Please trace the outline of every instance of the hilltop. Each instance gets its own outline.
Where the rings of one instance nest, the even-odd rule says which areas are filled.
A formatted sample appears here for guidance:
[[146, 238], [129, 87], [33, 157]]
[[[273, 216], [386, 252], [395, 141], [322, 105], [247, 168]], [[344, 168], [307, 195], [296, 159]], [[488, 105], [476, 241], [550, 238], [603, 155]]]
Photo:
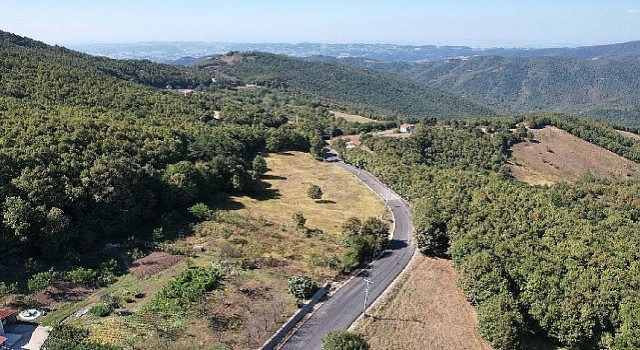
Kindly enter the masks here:
[[439, 119], [447, 119], [473, 116], [494, 115], [493, 111], [479, 104], [436, 88], [431, 87], [390, 74], [373, 70], [351, 68], [336, 64], [319, 62], [308, 62], [300, 59], [279, 55], [257, 52], [235, 53], [209, 59], [200, 63], [196, 66], [217, 74], [222, 73], [249, 83], [256, 83], [260, 85], [283, 86], [308, 95], [317, 96], [337, 103], [351, 105], [360, 113], [368, 116], [372, 113], [389, 117], [397, 116], [422, 118], [435, 116]]

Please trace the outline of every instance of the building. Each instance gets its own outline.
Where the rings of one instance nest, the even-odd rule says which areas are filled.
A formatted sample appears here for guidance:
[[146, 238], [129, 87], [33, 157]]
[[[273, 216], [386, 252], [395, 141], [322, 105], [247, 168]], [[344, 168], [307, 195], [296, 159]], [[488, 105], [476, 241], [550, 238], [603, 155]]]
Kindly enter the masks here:
[[[3, 336], [5, 333], [5, 325], [17, 322], [17, 312], [12, 310], [6, 310], [2, 309], [4, 310], [0, 310], [0, 336]], [[3, 345], [4, 341], [8, 340], [7, 339], [6, 337], [1, 337], [4, 338], [0, 340], [0, 345]]]
[[178, 91], [186, 97], [192, 95], [194, 92], [194, 90], [190, 89], [181, 89]]
[[405, 123], [401, 125], [399, 130], [400, 130], [401, 133], [412, 133], [416, 125], [412, 124]]
[[346, 149], [351, 149], [359, 147], [361, 145], [361, 141], [356, 139], [352, 140], [351, 140], [346, 143], [345, 146]]

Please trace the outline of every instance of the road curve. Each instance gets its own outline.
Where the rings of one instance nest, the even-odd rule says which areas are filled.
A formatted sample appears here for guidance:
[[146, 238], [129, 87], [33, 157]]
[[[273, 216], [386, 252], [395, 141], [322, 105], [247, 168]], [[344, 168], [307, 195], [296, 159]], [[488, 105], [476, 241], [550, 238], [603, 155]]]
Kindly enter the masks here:
[[280, 348], [284, 350], [292, 350], [296, 349], [305, 350], [320, 349], [321, 341], [330, 331], [347, 329], [363, 312], [365, 293], [366, 279], [372, 281], [369, 287], [369, 293], [367, 308], [382, 294], [406, 266], [412, 258], [415, 250], [412, 239], [413, 228], [409, 206], [401, 197], [382, 184], [369, 173], [341, 162], [335, 162], [336, 165], [351, 173], [357, 177], [385, 200], [393, 213], [395, 225], [392, 239], [384, 252], [379, 259], [372, 263], [368, 269], [362, 272], [346, 283], [333, 294], [310, 316]]

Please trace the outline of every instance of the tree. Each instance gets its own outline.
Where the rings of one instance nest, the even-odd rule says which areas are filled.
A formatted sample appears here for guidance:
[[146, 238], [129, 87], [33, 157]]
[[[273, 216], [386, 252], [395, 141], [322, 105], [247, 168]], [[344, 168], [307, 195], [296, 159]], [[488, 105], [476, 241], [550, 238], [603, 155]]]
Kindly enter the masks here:
[[317, 291], [318, 287], [309, 276], [297, 275], [299, 276], [293, 276], [288, 279], [288, 292], [294, 296], [298, 299], [309, 299]]
[[348, 235], [356, 235], [360, 233], [362, 226], [362, 222], [359, 218], [355, 217], [349, 217], [342, 225], [342, 230], [343, 234]]
[[355, 333], [347, 331], [331, 331], [322, 341], [321, 350], [368, 350], [371, 348], [362, 335]]
[[303, 228], [306, 222], [306, 219], [303, 214], [304, 213], [299, 212], [295, 212], [292, 216], [292, 219], [297, 228]]
[[253, 159], [252, 164], [252, 170], [253, 170], [255, 174], [254, 179], [256, 179], [260, 177], [258, 176], [265, 174], [268, 170], [266, 162], [263, 156], [258, 155]]
[[314, 200], [319, 200], [322, 198], [323, 194], [322, 188], [316, 185], [313, 185], [309, 187], [307, 193], [308, 197]]
[[323, 149], [325, 145], [325, 141], [323, 139], [321, 135], [317, 134], [310, 138], [310, 146], [309, 153], [311, 153], [315, 158], [319, 160], [323, 159]]

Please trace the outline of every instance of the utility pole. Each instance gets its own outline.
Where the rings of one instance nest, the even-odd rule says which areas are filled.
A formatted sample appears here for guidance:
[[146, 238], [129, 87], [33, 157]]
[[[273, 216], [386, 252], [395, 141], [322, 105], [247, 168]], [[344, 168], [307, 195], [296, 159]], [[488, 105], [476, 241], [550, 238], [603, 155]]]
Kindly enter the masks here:
[[374, 282], [368, 279], [362, 279], [366, 282], [365, 291], [364, 289], [365, 295], [364, 294], [363, 312], [363, 316], [365, 317], [367, 316], [366, 312], [368, 300], [369, 290], [369, 284], [373, 283]]

